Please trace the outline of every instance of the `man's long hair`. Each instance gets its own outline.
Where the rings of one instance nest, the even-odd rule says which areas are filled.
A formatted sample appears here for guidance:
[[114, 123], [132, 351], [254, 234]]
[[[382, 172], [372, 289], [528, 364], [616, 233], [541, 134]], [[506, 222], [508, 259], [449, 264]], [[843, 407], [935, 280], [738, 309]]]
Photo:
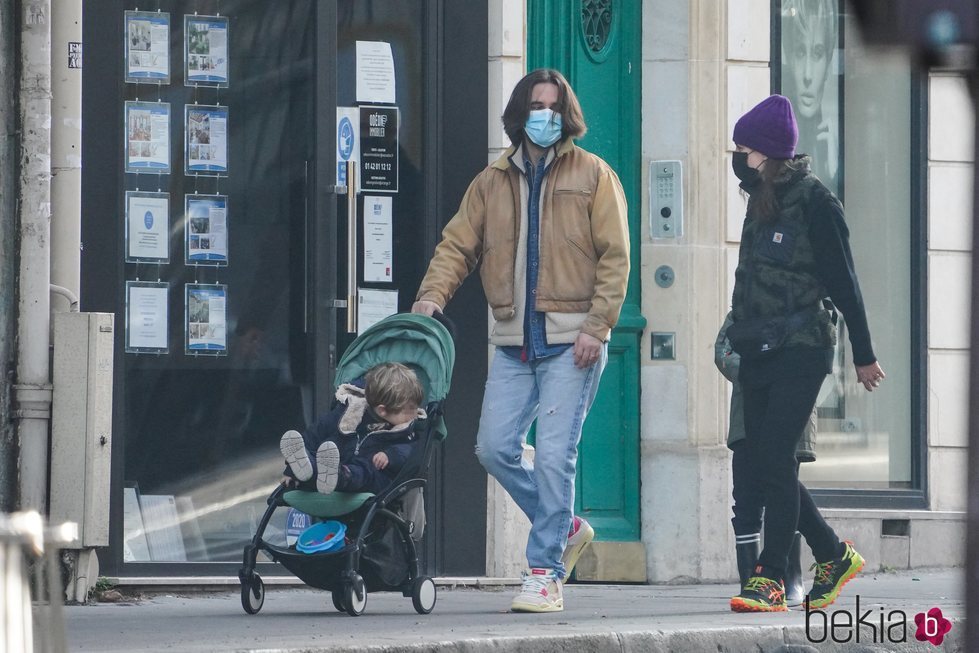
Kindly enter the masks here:
[[530, 72], [518, 82], [514, 88], [502, 118], [504, 129], [512, 144], [519, 145], [523, 140], [525, 125], [529, 115], [533, 90], [536, 85], [542, 83], [552, 83], [558, 87], [558, 102], [552, 109], [562, 117], [562, 138], [579, 138], [585, 134], [587, 129], [580, 104], [573, 90], [563, 75], [558, 70], [541, 68]]

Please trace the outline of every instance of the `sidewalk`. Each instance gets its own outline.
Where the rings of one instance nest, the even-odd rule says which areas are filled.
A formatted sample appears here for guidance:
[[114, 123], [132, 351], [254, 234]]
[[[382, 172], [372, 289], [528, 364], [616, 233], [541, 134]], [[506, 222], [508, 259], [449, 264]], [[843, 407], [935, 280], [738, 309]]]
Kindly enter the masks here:
[[[393, 593], [370, 593], [364, 615], [354, 618], [334, 610], [328, 591], [267, 586], [264, 608], [254, 617], [243, 613], [238, 590], [207, 593], [151, 595], [129, 602], [66, 607], [68, 651], [116, 653], [262, 651], [268, 653], [315, 653], [326, 651], [440, 652], [444, 651], [489, 652], [694, 652], [811, 653], [815, 651], [879, 651], [964, 652], [964, 593], [962, 569], [861, 575], [847, 585], [841, 598], [827, 611], [825, 620], [837, 624], [835, 635], [844, 644], [810, 642], [825, 637], [822, 615], [812, 614], [808, 639], [804, 611], [774, 614], [735, 614], [728, 610], [728, 599], [736, 590], [736, 585], [617, 585], [569, 584], [565, 589], [566, 611], [552, 614], [512, 614], [507, 611], [515, 588], [477, 589], [439, 585], [437, 605], [431, 615], [417, 615], [409, 599]], [[916, 641], [914, 615], [937, 606], [953, 625], [942, 646]], [[905, 632], [898, 626], [879, 628], [891, 616], [901, 622], [900, 610], [907, 615], [907, 643], [889, 643]], [[853, 627], [858, 596], [863, 623], [858, 644]]]

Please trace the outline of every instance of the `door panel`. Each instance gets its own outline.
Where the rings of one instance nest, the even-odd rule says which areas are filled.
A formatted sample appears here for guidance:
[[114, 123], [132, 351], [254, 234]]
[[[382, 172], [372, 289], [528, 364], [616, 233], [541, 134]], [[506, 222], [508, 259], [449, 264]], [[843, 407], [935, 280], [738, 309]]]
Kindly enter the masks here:
[[639, 337], [646, 323], [639, 312], [640, 175], [641, 3], [606, 0], [532, 0], [528, 1], [529, 68], [553, 67], [565, 74], [580, 100], [589, 131], [578, 144], [606, 160], [619, 176], [628, 199], [631, 245], [631, 269], [627, 295], [617, 327], [613, 330], [609, 359], [594, 405], [584, 425], [579, 456], [575, 511], [586, 516], [596, 529], [597, 540], [634, 541], [640, 538], [639, 489]]

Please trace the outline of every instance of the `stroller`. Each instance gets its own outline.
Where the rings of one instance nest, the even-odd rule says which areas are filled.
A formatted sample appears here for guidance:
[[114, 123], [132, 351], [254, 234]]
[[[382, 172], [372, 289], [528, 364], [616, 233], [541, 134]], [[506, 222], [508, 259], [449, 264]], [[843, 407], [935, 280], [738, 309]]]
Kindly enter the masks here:
[[[383, 362], [401, 362], [414, 370], [425, 390], [427, 419], [415, 421], [417, 442], [407, 463], [381, 494], [336, 492], [326, 495], [315, 492], [291, 490], [281, 483], [267, 499], [268, 506], [250, 543], [244, 547], [243, 566], [239, 571], [242, 606], [248, 615], [260, 612], [265, 598], [264, 582], [255, 569], [258, 552], [263, 551], [309, 586], [330, 591], [335, 609], [358, 617], [366, 607], [368, 591], [401, 591], [403, 596], [410, 597], [417, 613], [430, 614], [436, 602], [436, 585], [430, 577], [420, 575], [415, 541], [422, 538], [424, 526], [423, 490], [435, 443], [446, 438], [442, 403], [448, 392], [455, 355], [451, 333], [439, 320], [419, 314], [398, 314], [387, 317], [358, 336], [343, 355], [337, 367], [335, 386], [362, 377], [369, 368]], [[339, 520], [347, 529], [341, 548], [305, 554], [293, 546], [278, 546], [262, 539], [275, 509], [289, 506], [320, 520]]]

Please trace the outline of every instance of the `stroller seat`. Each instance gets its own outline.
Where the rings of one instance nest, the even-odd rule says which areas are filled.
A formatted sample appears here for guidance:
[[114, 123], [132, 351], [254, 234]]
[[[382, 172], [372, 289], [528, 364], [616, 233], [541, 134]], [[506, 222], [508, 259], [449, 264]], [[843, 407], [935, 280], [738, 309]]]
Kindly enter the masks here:
[[372, 493], [355, 493], [335, 492], [328, 495], [310, 491], [295, 490], [284, 493], [283, 498], [286, 504], [313, 517], [322, 518], [329, 518], [343, 516], [356, 511], [367, 501], [376, 495]]

